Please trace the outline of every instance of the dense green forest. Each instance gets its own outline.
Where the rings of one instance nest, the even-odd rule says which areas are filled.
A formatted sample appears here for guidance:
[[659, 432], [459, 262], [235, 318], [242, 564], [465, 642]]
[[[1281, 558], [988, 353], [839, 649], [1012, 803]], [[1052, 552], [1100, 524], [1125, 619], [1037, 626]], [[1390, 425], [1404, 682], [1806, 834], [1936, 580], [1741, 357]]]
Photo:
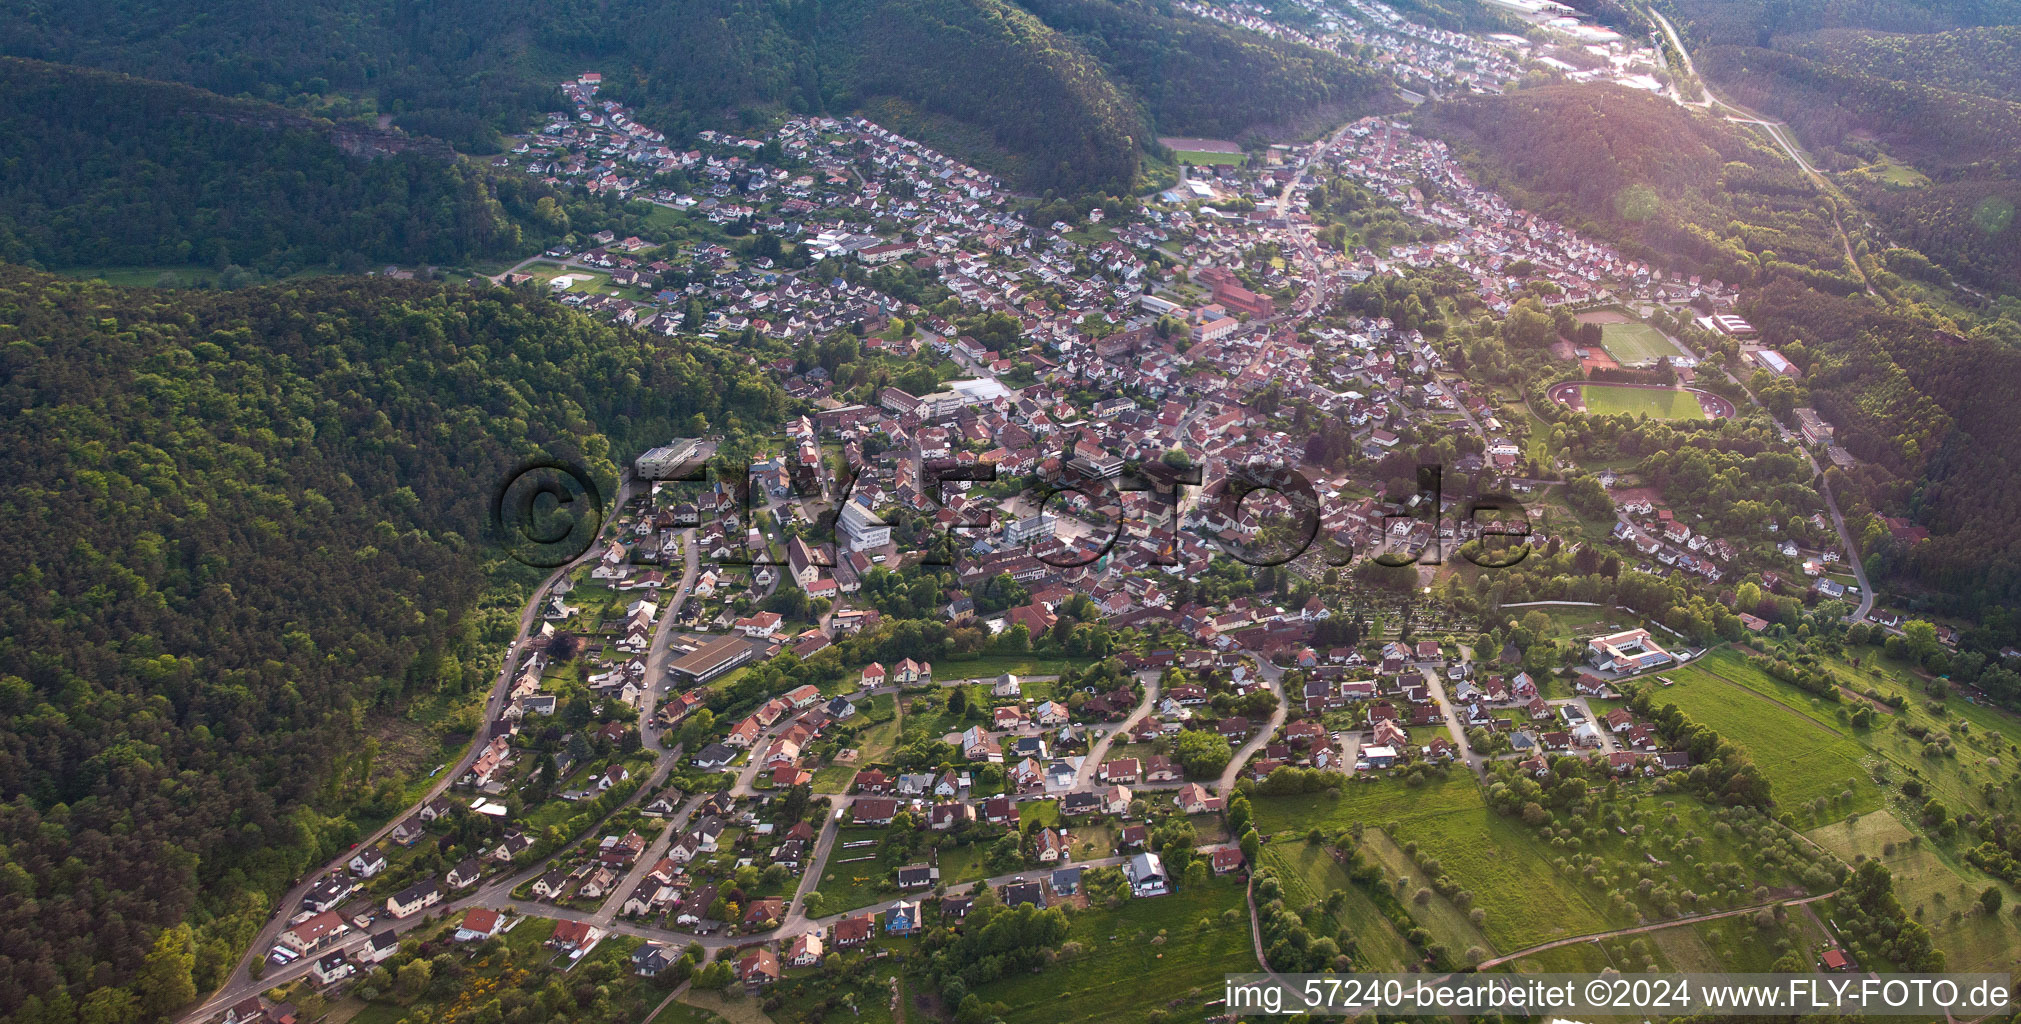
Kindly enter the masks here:
[[[249, 0], [139, 4], [126, 0], [29, 0], [0, 25], [0, 53], [95, 66], [283, 103], [322, 104], [334, 97], [363, 97], [402, 127], [448, 140], [466, 152], [495, 152], [499, 132], [560, 105], [553, 86], [561, 71], [600, 70], [613, 90], [677, 134], [719, 124], [723, 114], [751, 106], [836, 115], [858, 109], [894, 109], [916, 115], [914, 127], [1038, 189], [1121, 192], [1133, 181], [1138, 155], [1153, 132], [1237, 134], [1258, 125], [1296, 125], [1315, 105], [1347, 103], [1369, 93], [1367, 73], [1300, 46], [1261, 42], [1146, 0], [1043, 1], [1026, 8], [1007, 0], [710, 0], [674, 5], [635, 0], [559, 5], [521, 0], [444, 0], [426, 5], [354, 0], [285, 9]], [[1097, 59], [1077, 37], [1050, 27], [1031, 11], [1080, 30], [1095, 23], [1118, 35]]]
[[1768, 46], [1776, 37], [1834, 29], [1860, 29], [1898, 33], [1931, 33], [1969, 27], [2021, 23], [2021, 0], [1665, 0], [1664, 5], [1674, 17], [1687, 23], [1694, 47], [1705, 45]]
[[371, 723], [425, 694], [475, 692], [490, 680], [525, 582], [483, 537], [486, 497], [511, 465], [536, 454], [581, 461], [608, 482], [628, 453], [679, 431], [697, 414], [723, 425], [774, 421], [784, 411], [781, 392], [741, 361], [714, 349], [619, 332], [530, 293], [458, 290], [354, 277], [234, 291], [118, 289], [0, 266], [0, 366], [9, 584], [0, 600], [0, 1016], [67, 1021], [87, 1002], [103, 1020], [141, 1020], [186, 992], [190, 977], [141, 963], [162, 930], [186, 921], [195, 927], [195, 984], [213, 985], [265, 919], [272, 894], [357, 834], [347, 815], [381, 819], [405, 800], [398, 789], [369, 785]]
[[218, 272], [236, 266], [268, 279], [315, 271], [361, 271], [386, 263], [458, 267], [486, 259], [516, 259], [560, 239], [606, 229], [662, 241], [665, 229], [649, 223], [649, 203], [553, 187], [518, 173], [459, 158], [438, 140], [349, 122], [338, 124], [259, 101], [231, 100], [193, 87], [22, 59], [0, 57], [0, 134], [21, 144], [0, 158], [0, 260], [43, 268], [198, 265]]
[[1779, 43], [1786, 51], [1811, 60], [1866, 69], [1869, 73], [1890, 79], [1919, 81], [1939, 88], [2021, 102], [2021, 26], [1997, 26], [1921, 34], [1886, 33], [1852, 29], [1828, 30], [1786, 38]]
[[2011, 0], [1827, 0], [1818, 4], [1780, 0], [1678, 0], [1674, 5], [1692, 38], [1699, 68], [1724, 98], [1787, 122], [1820, 167], [1845, 173], [1887, 159], [1904, 162], [1930, 179], [1908, 181], [1886, 174], [1841, 174], [1841, 181], [1868, 210], [1891, 240], [1911, 246], [1960, 278], [1982, 289], [2021, 292], [2021, 230], [2012, 226], [2012, 212], [2021, 198], [2021, 50], [2021, 4]]
[[[230, 100], [190, 87], [22, 60], [0, 58], [0, 133], [13, 143], [0, 165], [0, 259], [43, 266], [225, 264], [293, 269], [328, 266], [362, 270], [369, 262], [446, 263], [522, 248], [521, 232], [494, 197], [482, 173], [455, 161], [446, 148], [397, 133], [338, 127], [264, 104]], [[408, 150], [368, 159], [365, 150]]]

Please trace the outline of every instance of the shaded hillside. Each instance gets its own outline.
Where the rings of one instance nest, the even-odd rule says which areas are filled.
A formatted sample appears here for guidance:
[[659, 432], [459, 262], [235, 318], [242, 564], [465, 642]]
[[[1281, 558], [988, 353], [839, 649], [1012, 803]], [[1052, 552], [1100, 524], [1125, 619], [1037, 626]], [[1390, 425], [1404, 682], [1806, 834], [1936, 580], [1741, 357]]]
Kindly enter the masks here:
[[1832, 30], [1791, 37], [1777, 41], [1780, 48], [1804, 58], [1856, 69], [1885, 78], [1920, 81], [1938, 88], [2021, 102], [2021, 26], [1999, 26], [1915, 35], [1854, 30]]
[[2010, 204], [2021, 182], [2021, 103], [1891, 79], [1782, 52], [1756, 48], [1719, 47], [1701, 53], [1698, 66], [1734, 101], [1785, 120], [1828, 170], [1856, 168], [1884, 153], [1934, 178], [1935, 184], [1906, 190], [1864, 177], [1847, 180], [1863, 203], [1873, 208], [1886, 231], [1978, 286], [2011, 291], [2021, 287], [2021, 231], [2011, 227], [2011, 216], [1975, 206], [1991, 195]]
[[[613, 90], [679, 133], [718, 124], [726, 113], [751, 105], [805, 113], [845, 113], [889, 100], [952, 123], [947, 133], [1033, 189], [1121, 191], [1133, 178], [1140, 141], [1152, 132], [1294, 123], [1315, 103], [1340, 102], [1360, 89], [1335, 60], [1294, 47], [1258, 43], [1161, 8], [1047, 0], [1046, 13], [1118, 33], [1102, 61], [1009, 0], [702, 0], [681, 4], [619, 0], [567, 6], [522, 0], [447, 0], [426, 4], [352, 0], [285, 9], [251, 0], [171, 0], [146, 6], [127, 0], [31, 0], [0, 26], [0, 52], [102, 67], [280, 101], [300, 93], [365, 95], [407, 126], [481, 153], [497, 147], [497, 133], [557, 105], [553, 68], [600, 70]], [[1189, 74], [1166, 74], [1167, 57]]]
[[2011, 226], [2014, 198], [2021, 193], [2021, 34], [2021, 3], [2014, 0], [1827, 0], [1817, 4], [1787, 0], [1679, 0], [1675, 5], [1696, 50], [1698, 67], [1723, 97], [1787, 122], [1820, 167], [1836, 172], [1850, 171], [1886, 158], [1910, 164], [1934, 182], [1917, 188], [1870, 173], [1841, 178], [1894, 242], [1909, 244], [1940, 266], [1981, 288], [2021, 292], [2021, 230]]
[[1372, 66], [1358, 65], [1336, 55], [1200, 19], [1170, 14], [1168, 6], [1143, 0], [1017, 0], [1052, 28], [1071, 37], [1139, 97], [1162, 134], [1237, 137], [1253, 127], [1282, 123], [1286, 119], [1371, 101], [1387, 84]]
[[[2010, 527], [2021, 508], [2021, 409], [2012, 398], [2021, 391], [2021, 351], [2014, 344], [2020, 332], [2007, 320], [1962, 339], [1918, 308], [1882, 309], [1856, 299], [1825, 295], [1788, 281], [1777, 281], [1749, 297], [1741, 312], [1762, 330], [1765, 343], [1805, 352], [1807, 398], [1838, 430], [1838, 439], [1862, 460], [1838, 495], [1871, 572], [1903, 585], [1939, 609], [1978, 617], [1996, 635], [2010, 639], [2021, 626], [2021, 541]], [[1911, 519], [1933, 531], [1929, 540], [1911, 545], [1894, 542], [1879, 521], [1859, 511], [1860, 506]]]
[[2021, 104], [1868, 74], [1774, 50], [1722, 47], [1702, 52], [1697, 64], [1733, 101], [1787, 120], [1807, 145], [1830, 153], [1846, 150], [1862, 136], [1874, 136], [1889, 153], [1932, 174], [2011, 174], [2021, 167]]
[[1669, 0], [1667, 6], [1673, 17], [1686, 26], [1694, 46], [1732, 45], [1769, 47], [1778, 37], [1835, 29], [1859, 29], [1896, 33], [1931, 33], [1963, 28], [2021, 23], [2021, 0]]
[[[361, 785], [360, 738], [376, 709], [397, 709], [416, 694], [473, 692], [488, 684], [517, 614], [477, 608], [480, 595], [510, 579], [484, 535], [486, 498], [513, 464], [538, 454], [580, 461], [610, 481], [624, 452], [662, 441], [695, 414], [770, 422], [783, 412], [778, 390], [728, 355], [618, 332], [540, 297], [498, 289], [468, 292], [357, 277], [225, 292], [118, 289], [0, 266], [0, 504], [12, 528], [0, 540], [11, 583], [0, 596], [0, 1016], [69, 1021], [71, 1000], [108, 985], [114, 1008], [131, 989], [148, 1001], [166, 980], [138, 967], [160, 929], [185, 920], [196, 926], [195, 984], [209, 986], [250, 940], [274, 892], [357, 835], [342, 815], [385, 816], [405, 798]], [[133, 1010], [90, 1019], [151, 1019]]]
[[332, 125], [264, 104], [230, 100], [197, 89], [77, 68], [0, 58], [0, 136], [9, 139], [11, 152], [0, 163], [0, 258], [53, 267], [114, 264], [364, 265], [369, 262], [448, 263], [519, 247], [521, 233], [498, 205], [480, 171], [457, 164], [446, 147], [400, 134]]
[[1478, 181], [1506, 188], [1517, 203], [1621, 244], [1624, 250], [1666, 265], [1680, 258], [1725, 280], [1748, 280], [1779, 272], [1840, 292], [1859, 287], [1832, 231], [1829, 211], [1810, 184], [1761, 138], [1647, 93], [1614, 86], [1564, 85], [1517, 90], [1505, 95], [1461, 97], [1420, 108], [1417, 121], [1425, 131], [1454, 145]]

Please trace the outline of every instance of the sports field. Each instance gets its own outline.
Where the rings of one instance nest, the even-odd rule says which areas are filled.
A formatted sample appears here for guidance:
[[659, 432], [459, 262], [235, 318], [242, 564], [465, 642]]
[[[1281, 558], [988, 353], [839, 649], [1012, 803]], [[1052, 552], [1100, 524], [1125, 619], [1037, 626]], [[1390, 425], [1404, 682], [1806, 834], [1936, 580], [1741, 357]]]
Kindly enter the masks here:
[[1631, 416], [1645, 414], [1653, 419], [1702, 421], [1705, 417], [1697, 396], [1687, 391], [1586, 384], [1582, 390], [1587, 413], [1595, 415], [1627, 414]]
[[1160, 137], [1159, 142], [1173, 153], [1174, 159], [1183, 164], [1200, 165], [1226, 164], [1239, 165], [1245, 162], [1246, 156], [1237, 144], [1225, 140], [1188, 137]]
[[1679, 355], [1678, 349], [1660, 332], [1653, 327], [1640, 323], [1607, 323], [1602, 325], [1602, 345], [1613, 358], [1625, 366], [1650, 363], [1662, 357]]

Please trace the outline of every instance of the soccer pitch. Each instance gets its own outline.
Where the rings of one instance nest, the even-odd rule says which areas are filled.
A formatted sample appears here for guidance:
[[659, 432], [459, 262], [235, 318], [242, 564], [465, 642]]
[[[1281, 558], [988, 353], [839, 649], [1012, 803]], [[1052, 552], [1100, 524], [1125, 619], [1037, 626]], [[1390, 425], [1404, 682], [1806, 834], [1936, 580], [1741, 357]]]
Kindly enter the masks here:
[[1174, 157], [1180, 163], [1198, 166], [1209, 165], [1240, 165], [1246, 161], [1246, 155], [1239, 153], [1229, 153], [1175, 150]]
[[1609, 354], [1624, 366], [1651, 363], [1662, 357], [1679, 355], [1678, 349], [1656, 329], [1641, 323], [1610, 323], [1602, 325], [1602, 344]]
[[1588, 384], [1583, 387], [1583, 397], [1587, 413], [1593, 415], [1646, 415], [1653, 419], [1676, 420], [1704, 420], [1705, 416], [1696, 396], [1689, 391], [1670, 389], [1654, 389]]

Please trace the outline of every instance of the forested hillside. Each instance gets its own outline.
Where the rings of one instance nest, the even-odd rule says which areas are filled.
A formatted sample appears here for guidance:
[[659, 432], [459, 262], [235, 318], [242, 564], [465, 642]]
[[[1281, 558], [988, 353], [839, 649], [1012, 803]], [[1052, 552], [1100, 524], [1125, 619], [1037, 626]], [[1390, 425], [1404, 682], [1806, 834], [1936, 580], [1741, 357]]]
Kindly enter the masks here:
[[1761, 0], [1735, 3], [1683, 0], [1676, 5], [1695, 46], [1698, 68], [1725, 98], [1786, 121], [1822, 168], [1839, 173], [1889, 159], [1908, 164], [1930, 180], [1904, 181], [1885, 174], [1847, 174], [1841, 179], [1895, 241], [1909, 245], [1978, 288], [2021, 291], [2021, 230], [2012, 227], [2012, 212], [2021, 198], [2021, 75], [2015, 58], [2021, 43], [2021, 5], [2009, 0], [1950, 3], [1931, 0], [1835, 0], [1816, 4]]
[[[1749, 300], [1742, 311], [1772, 344], [1799, 348], [1808, 364], [1803, 394], [1838, 430], [1838, 439], [1863, 460], [1839, 494], [1871, 572], [1916, 590], [1937, 607], [1977, 617], [1997, 636], [2013, 628], [2021, 601], [2021, 545], [2010, 525], [2021, 512], [2021, 416], [2012, 397], [2021, 391], [2021, 329], [2008, 320], [1993, 321], [1965, 339], [1921, 308], [1882, 309], [1858, 299], [1827, 295], [1786, 280], [1774, 282]], [[1928, 541], [1911, 545], [1894, 543], [1878, 519], [1859, 512], [1862, 507], [1908, 517], [1933, 531]]]
[[1832, 29], [1860, 29], [1900, 33], [1930, 33], [1962, 28], [2021, 23], [2021, 0], [1667, 0], [1672, 16], [1688, 24], [1694, 45], [1768, 46], [1776, 37]]
[[1790, 37], [1780, 45], [1789, 52], [1808, 59], [1860, 68], [1881, 77], [1916, 81], [1949, 90], [2011, 100], [2021, 100], [2021, 26], [1998, 26], [1922, 34], [1888, 33], [1849, 29], [1829, 30]]
[[288, 270], [329, 265], [363, 269], [369, 262], [456, 263], [477, 255], [518, 250], [522, 237], [477, 170], [457, 163], [446, 148], [397, 133], [341, 128], [264, 104], [230, 100], [198, 89], [94, 71], [0, 57], [0, 132], [11, 144], [0, 164], [0, 260], [54, 267], [93, 265], [257, 264]]
[[[267, 916], [267, 896], [356, 835], [344, 814], [387, 815], [405, 797], [372, 789], [360, 734], [416, 695], [486, 686], [514, 622], [512, 579], [482, 536], [487, 496], [510, 466], [536, 453], [583, 461], [608, 482], [627, 453], [690, 427], [692, 415], [770, 422], [783, 412], [777, 388], [719, 351], [620, 333], [542, 298], [498, 289], [470, 292], [356, 277], [236, 291], [122, 290], [0, 266], [0, 467], [9, 586], [0, 598], [0, 1015], [66, 1022], [86, 1002], [106, 1021], [138, 1020], [188, 997], [191, 978], [173, 954], [141, 966], [159, 932], [184, 920], [195, 926], [194, 983], [211, 985]], [[498, 609], [479, 611], [480, 595], [503, 592]]]
[[1455, 147], [1479, 181], [1507, 190], [1514, 202], [1618, 242], [1629, 252], [1670, 265], [1680, 257], [1724, 280], [1747, 281], [1770, 272], [1795, 277], [1832, 291], [1849, 292], [1861, 287], [1834, 234], [1828, 208], [1818, 201], [1814, 187], [1764, 139], [1651, 94], [1615, 86], [1565, 85], [1522, 89], [1500, 96], [1466, 96], [1419, 108], [1419, 125]]
[[446, 139], [468, 152], [495, 151], [499, 132], [558, 105], [554, 69], [602, 71], [612, 91], [677, 133], [719, 125], [723, 116], [747, 105], [833, 115], [892, 103], [941, 128], [939, 139], [1037, 189], [1120, 191], [1131, 183], [1142, 142], [1154, 132], [1237, 134], [1254, 126], [1296, 124], [1318, 104], [1341, 104], [1367, 95], [1368, 75], [1329, 55], [1260, 40], [1180, 14], [1164, 3], [1044, 0], [1029, 7], [1075, 32], [1115, 33], [1098, 53], [1009, 0], [706, 0], [680, 4], [627, 0], [565, 6], [528, 0], [448, 0], [424, 5], [354, 0], [283, 9], [250, 0], [140, 4], [128, 0], [30, 0], [0, 26], [0, 52], [101, 67], [285, 103], [361, 95], [409, 130]]

